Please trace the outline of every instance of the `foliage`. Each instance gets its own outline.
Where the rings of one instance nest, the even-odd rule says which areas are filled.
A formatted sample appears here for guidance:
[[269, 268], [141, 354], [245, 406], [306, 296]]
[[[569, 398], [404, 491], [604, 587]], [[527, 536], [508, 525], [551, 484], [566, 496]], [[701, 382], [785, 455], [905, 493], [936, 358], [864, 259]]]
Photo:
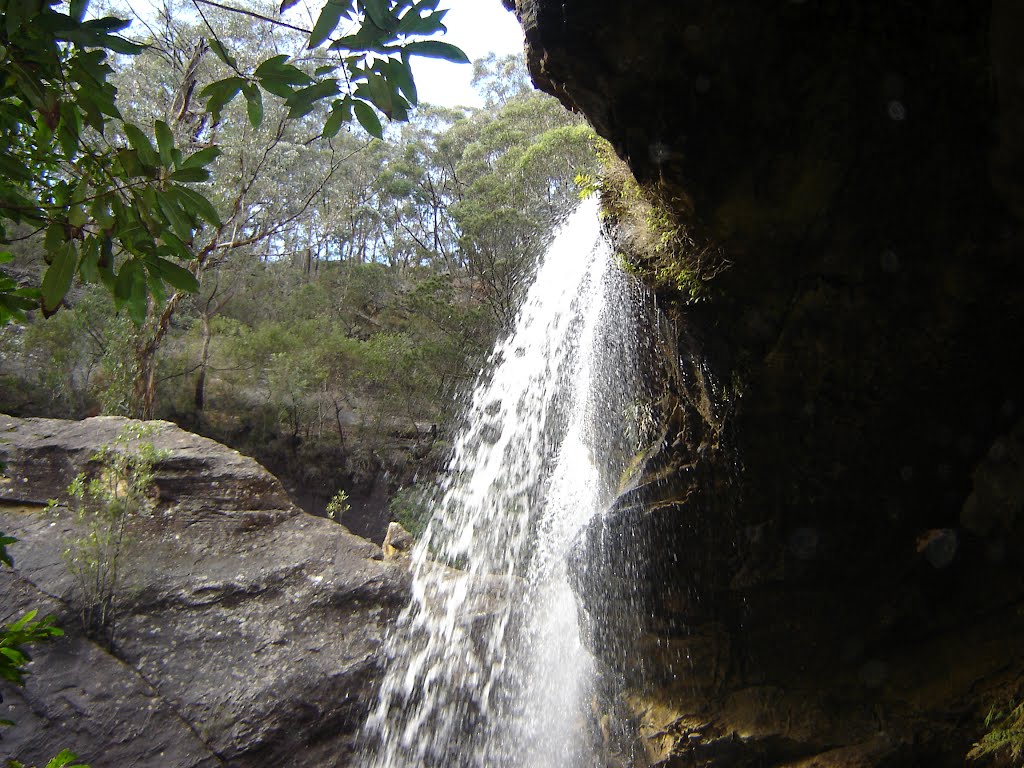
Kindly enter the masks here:
[[[86, 20], [86, 3], [75, 0], [64, 14], [56, 1], [5, 0], [0, 7], [0, 41], [5, 79], [0, 91], [0, 139], [6, 147], [0, 175], [0, 242], [7, 242], [12, 226], [25, 225], [41, 233], [47, 267], [38, 288], [14, 288], [8, 275], [0, 287], [0, 322], [22, 318], [35, 297], [45, 314], [56, 312], [77, 273], [85, 282], [101, 282], [138, 322], [144, 316], [149, 293], [161, 298], [168, 288], [195, 290], [195, 277], [177, 262], [191, 257], [188, 245], [201, 222], [218, 223], [215, 209], [187, 183], [208, 175], [205, 168], [217, 155], [213, 148], [187, 154], [175, 146], [170, 127], [160, 120], [152, 126], [158, 149], [139, 126], [121, 122], [114, 88], [107, 80], [111, 70], [108, 53], [135, 54], [143, 49], [119, 34], [129, 23], [112, 17]], [[112, 144], [111, 122], [118, 122], [128, 142]]]
[[[223, 232], [206, 227], [193, 240], [205, 255], [200, 291], [169, 297], [163, 311], [152, 311], [140, 329], [124, 316], [111, 320], [113, 300], [102, 286], [73, 287], [61, 312], [45, 321], [36, 313], [24, 328], [0, 330], [0, 372], [13, 384], [0, 393], [0, 409], [30, 415], [136, 414], [165, 417], [255, 456], [267, 466], [326, 502], [340, 484], [354, 497], [367, 490], [384, 467], [396, 486], [437, 467], [443, 434], [460, 392], [472, 382], [496, 336], [506, 329], [552, 224], [576, 201], [575, 175], [598, 173], [593, 132], [550, 97], [529, 91], [521, 59], [491, 57], [475, 65], [481, 84], [496, 95], [482, 110], [421, 106], [388, 142], [370, 141], [359, 131], [342, 131], [328, 142], [321, 139], [323, 111], [288, 121], [285, 101], [267, 99], [261, 128], [249, 124], [244, 97], [223, 106], [221, 124], [234, 126], [216, 136], [221, 152], [201, 188], [222, 215]], [[120, 58], [110, 79], [126, 97], [121, 106], [125, 119], [140, 124], [172, 120], [186, 69], [207, 29], [194, 15], [171, 13], [153, 23], [152, 45], [136, 56]], [[204, 14], [241, 69], [248, 72], [275, 50], [288, 50], [296, 33], [275, 27], [271, 36], [239, 16], [207, 9]], [[234, 71], [211, 54], [195, 68], [196, 92]], [[26, 272], [34, 259], [29, 240], [12, 246], [18, 267]], [[175, 126], [176, 135], [187, 135], [205, 116], [194, 111]], [[151, 412], [142, 408], [141, 397], [152, 387]], [[207, 122], [203, 140], [212, 140], [215, 128]]]
[[[155, 464], [166, 455], [144, 439], [151, 433], [147, 426], [127, 426], [110, 446], [101, 447], [90, 459], [96, 466], [94, 473], [80, 473], [66, 489], [77, 531], [66, 539], [62, 556], [76, 584], [82, 627], [88, 635], [110, 646], [114, 644], [125, 562], [129, 544], [128, 525], [132, 519], [149, 513], [153, 506], [153, 472]], [[50, 509], [55, 511], [58, 501], [50, 502]]]
[[[76, 275], [87, 283], [101, 283], [139, 326], [151, 311], [150, 298], [160, 305], [171, 291], [195, 291], [203, 256], [196, 252], [196, 237], [204, 227], [223, 227], [217, 207], [195, 186], [211, 179], [210, 167], [222, 151], [204, 135], [205, 119], [187, 132], [181, 129], [197, 81], [187, 72], [177, 113], [142, 124], [123, 119], [109, 54], [137, 55], [145, 48], [121, 35], [129, 22], [113, 17], [87, 18], [87, 0], [72, 0], [65, 14], [59, 0], [0, 0], [0, 57], [5, 75], [0, 91], [0, 138], [6, 150], [0, 162], [0, 243], [8, 243], [19, 225], [44, 234], [42, 244], [47, 266], [38, 285], [23, 285], [0, 271], [0, 326], [38, 304], [46, 315], [58, 310]], [[215, 127], [227, 105], [242, 93], [249, 122], [256, 129], [265, 118], [264, 92], [284, 101], [288, 119], [300, 120], [323, 103], [330, 103], [321, 134], [328, 139], [354, 118], [372, 136], [383, 136], [379, 113], [392, 120], [405, 120], [418, 98], [410, 64], [416, 55], [468, 62], [460, 49], [429, 37], [445, 31], [437, 0], [328, 0], [311, 30], [303, 30], [309, 49], [316, 50], [318, 67], [311, 73], [297, 66], [289, 54], [277, 54], [244, 69], [196, 5], [211, 37], [209, 48], [231, 72], [200, 91]], [[272, 24], [298, 28], [256, 12], [242, 12]], [[344, 18], [356, 30], [334, 38], [334, 33]], [[13, 255], [3, 251], [0, 263], [8, 263]]]
[[1000, 754], [1007, 755], [1016, 765], [1024, 753], [1024, 701], [1014, 706], [1008, 711], [992, 709], [986, 717], [984, 724], [988, 731], [967, 755], [968, 759], [975, 759]]
[[[24, 646], [29, 644], [47, 640], [64, 635], [63, 631], [54, 625], [54, 616], [49, 616], [36, 620], [37, 610], [32, 610], [13, 623], [4, 626], [0, 631], [0, 678], [20, 686], [24, 684], [25, 666], [30, 660], [30, 656]], [[8, 544], [16, 540], [6, 537]]]
[[328, 518], [341, 522], [342, 517], [352, 508], [348, 502], [349, 497], [346, 491], [339, 489], [334, 495], [328, 504], [326, 510]]
[[[32, 610], [17, 620], [0, 628], [0, 678], [19, 686], [24, 685], [26, 667], [31, 658], [26, 646], [35, 643], [48, 641], [63, 635], [63, 631], [54, 624], [55, 620], [52, 615], [36, 620], [37, 610]], [[70, 765], [78, 757], [66, 749], [47, 763], [47, 768], [89, 768], [84, 765]], [[9, 545], [15, 543], [16, 539], [0, 533], [0, 563], [11, 567], [14, 563], [5, 548]], [[8, 768], [25, 768], [22, 764], [16, 761], [8, 761]], [[11, 720], [0, 720], [0, 725], [13, 725]], [[0, 695], [0, 703], [4, 699]]]
[[388, 506], [390, 518], [397, 521], [415, 538], [420, 538], [429, 522], [432, 513], [428, 497], [422, 490], [414, 486], [398, 489]]
[[[69, 750], [65, 749], [49, 761], [47, 763], [45, 768], [90, 768], [87, 765], [75, 762], [79, 757]], [[26, 768], [23, 763], [15, 760], [7, 762], [7, 768]]]

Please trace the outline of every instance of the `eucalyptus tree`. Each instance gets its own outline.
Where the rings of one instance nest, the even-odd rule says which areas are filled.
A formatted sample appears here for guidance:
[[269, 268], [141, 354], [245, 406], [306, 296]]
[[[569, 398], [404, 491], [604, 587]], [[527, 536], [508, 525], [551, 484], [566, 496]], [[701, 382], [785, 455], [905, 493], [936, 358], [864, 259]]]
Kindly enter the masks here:
[[[188, 58], [179, 58], [180, 78], [164, 93], [163, 117], [139, 124], [121, 114], [123, 99], [112, 79], [111, 54], [138, 55], [147, 47], [123, 34], [129, 22], [115, 17], [87, 18], [87, 0], [72, 0], [66, 10], [55, 0], [0, 0], [0, 57], [5, 75], [0, 86], [0, 138], [8, 148], [0, 165], [0, 244], [9, 241], [21, 224], [40, 233], [47, 266], [36, 285], [0, 271], [0, 321], [25, 318], [24, 312], [38, 305], [46, 313], [57, 312], [75, 277], [104, 285], [138, 325], [158, 316], [140, 354], [143, 416], [152, 411], [150, 374], [144, 369], [152, 342], [167, 332], [164, 313], [197, 285], [197, 276], [225, 233], [238, 234], [236, 215], [225, 221], [216, 205], [194, 186], [208, 180], [220, 150], [213, 142], [226, 107], [241, 94], [251, 127], [261, 127], [266, 113], [265, 94], [282, 101], [288, 120], [299, 120], [321, 109], [323, 137], [334, 137], [345, 123], [355, 120], [372, 135], [381, 136], [381, 117], [403, 121], [417, 99], [410, 63], [416, 54], [467, 61], [459, 49], [431, 38], [445, 29], [435, 0], [329, 0], [309, 30], [257, 10], [239, 11], [250, 19], [302, 33], [310, 56], [294, 49], [252, 62], [212, 25], [203, 8], [222, 7], [212, 0], [194, 0], [192, 4], [210, 37], [197, 39]], [[227, 75], [202, 85], [198, 71], [206, 46], [229, 71]], [[0, 265], [12, 261], [10, 252], [0, 252]], [[202, 110], [192, 109], [196, 96], [206, 103]]]
[[454, 126], [445, 141], [462, 143], [462, 152], [454, 171], [461, 188], [458, 200], [449, 212], [460, 234], [459, 243], [466, 270], [479, 285], [495, 325], [507, 329], [518, 306], [527, 279], [545, 244], [553, 224], [574, 204], [578, 192], [573, 181], [579, 175], [597, 173], [596, 135], [586, 123], [566, 112], [553, 98], [534, 92], [519, 92], [495, 110], [484, 110]]

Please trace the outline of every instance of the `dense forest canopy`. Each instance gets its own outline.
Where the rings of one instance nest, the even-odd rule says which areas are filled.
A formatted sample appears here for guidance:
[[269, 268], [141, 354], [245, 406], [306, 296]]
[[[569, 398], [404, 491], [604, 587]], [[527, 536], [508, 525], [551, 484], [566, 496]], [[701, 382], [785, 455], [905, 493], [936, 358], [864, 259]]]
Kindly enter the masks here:
[[[551, 226], [577, 196], [576, 177], [595, 171], [595, 136], [587, 124], [568, 114], [554, 99], [532, 91], [520, 57], [487, 57], [473, 64], [474, 82], [484, 101], [483, 108], [412, 107], [403, 79], [397, 79], [391, 105], [406, 104], [387, 119], [336, 121], [340, 106], [364, 93], [296, 105], [294, 97], [275, 98], [272, 77], [267, 98], [248, 83], [228, 103], [218, 103], [221, 83], [288, 55], [288, 65], [312, 80], [323, 77], [323, 53], [306, 48], [305, 32], [204, 4], [185, 6], [169, 0], [157, 15], [130, 29], [139, 51], [110, 57], [107, 81], [116, 91], [122, 123], [107, 123], [104, 135], [83, 126], [78, 152], [143, 146], [123, 125], [168, 126], [175, 146], [201, 158], [173, 184], [199, 193], [213, 210], [183, 224], [188, 254], [167, 254], [160, 234], [154, 253], [126, 254], [154, 275], [147, 257], [184, 265], [198, 283], [148, 280], [141, 310], [120, 275], [92, 280], [84, 265], [71, 290], [41, 308], [0, 332], [0, 410], [18, 414], [75, 417], [97, 413], [165, 417], [252, 453], [303, 489], [325, 498], [340, 487], [368, 494], [381, 474], [389, 472], [388, 492], [410, 480], [423, 462], [435, 467], [456, 393], [474, 377], [495, 337], [507, 327]], [[7, 216], [5, 280], [22, 287], [46, 283], [44, 259], [54, 227]], [[173, 240], [175, 215], [158, 195], [168, 177], [156, 174], [154, 207]], [[61, 245], [87, 251], [89, 238], [72, 236]], [[274, 19], [278, 8], [249, 5], [251, 12]], [[428, 20], [437, 3], [427, 2], [422, 12]], [[149, 151], [161, 153], [158, 135]], [[90, 208], [86, 231], [98, 214]]]

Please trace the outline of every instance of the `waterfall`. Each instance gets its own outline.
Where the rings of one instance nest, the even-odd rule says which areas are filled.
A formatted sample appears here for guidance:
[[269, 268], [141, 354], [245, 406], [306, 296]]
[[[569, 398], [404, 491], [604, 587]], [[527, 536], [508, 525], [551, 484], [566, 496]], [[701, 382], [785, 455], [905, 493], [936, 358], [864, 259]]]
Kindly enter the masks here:
[[471, 397], [464, 429], [456, 436], [446, 478], [435, 501], [436, 513], [412, 555], [412, 602], [399, 618], [389, 643], [389, 661], [379, 696], [364, 729], [368, 745], [362, 764], [375, 768], [466, 767], [594, 768], [601, 743], [594, 710], [596, 662], [587, 649], [576, 599], [571, 589], [567, 559], [586, 526], [603, 514], [615, 497], [626, 462], [636, 451], [638, 438], [627, 417], [642, 390], [637, 374], [637, 288], [616, 266], [601, 229], [596, 200], [586, 201], [562, 224], [542, 260], [509, 337], [498, 344]]

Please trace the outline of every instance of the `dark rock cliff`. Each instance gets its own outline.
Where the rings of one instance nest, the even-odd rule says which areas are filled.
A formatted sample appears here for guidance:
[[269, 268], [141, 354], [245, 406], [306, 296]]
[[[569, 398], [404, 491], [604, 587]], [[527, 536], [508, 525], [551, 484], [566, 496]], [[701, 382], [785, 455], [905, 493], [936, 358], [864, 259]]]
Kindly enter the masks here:
[[[516, 0], [534, 81], [592, 120], [636, 178], [611, 170], [603, 192], [624, 254], [655, 289], [666, 316], [656, 407], [667, 430], [609, 524], [581, 543], [581, 578], [612, 586], [587, 606], [612, 620], [609, 632], [594, 642], [607, 663], [625, 675], [628, 700], [644, 731], [649, 759], [662, 765], [962, 765], [990, 709], [1018, 703], [1023, 692], [1024, 397], [1021, 378], [1024, 245], [1024, 6], [1012, 0], [937, 0], [864, 3], [839, 0], [667, 0], [629, 4], [610, 0]], [[624, 586], [637, 574], [645, 586], [638, 593]]]
[[70, 748], [94, 768], [185, 768], [352, 765], [354, 740], [377, 689], [385, 630], [408, 597], [408, 572], [403, 566], [383, 561], [380, 549], [327, 520], [305, 514], [291, 503], [279, 482], [252, 459], [165, 422], [149, 422], [147, 441], [166, 453], [156, 465], [154, 481], [160, 497], [154, 514], [131, 522], [117, 632], [112, 652], [84, 637], [77, 624], [78, 589], [60, 556], [73, 525], [66, 512], [43, 513], [47, 498], [64, 498], [65, 488], [78, 471], [98, 469], [90, 458], [99, 447], [113, 445], [129, 420], [104, 416], [77, 422], [43, 419], [16, 419], [0, 414], [0, 529], [19, 540], [8, 548], [16, 568], [0, 570], [0, 622], [6, 623], [33, 609], [56, 615], [67, 636], [32, 649], [34, 661], [24, 689], [3, 685], [4, 717], [16, 723], [2, 732], [0, 755], [41, 766], [61, 748]]

